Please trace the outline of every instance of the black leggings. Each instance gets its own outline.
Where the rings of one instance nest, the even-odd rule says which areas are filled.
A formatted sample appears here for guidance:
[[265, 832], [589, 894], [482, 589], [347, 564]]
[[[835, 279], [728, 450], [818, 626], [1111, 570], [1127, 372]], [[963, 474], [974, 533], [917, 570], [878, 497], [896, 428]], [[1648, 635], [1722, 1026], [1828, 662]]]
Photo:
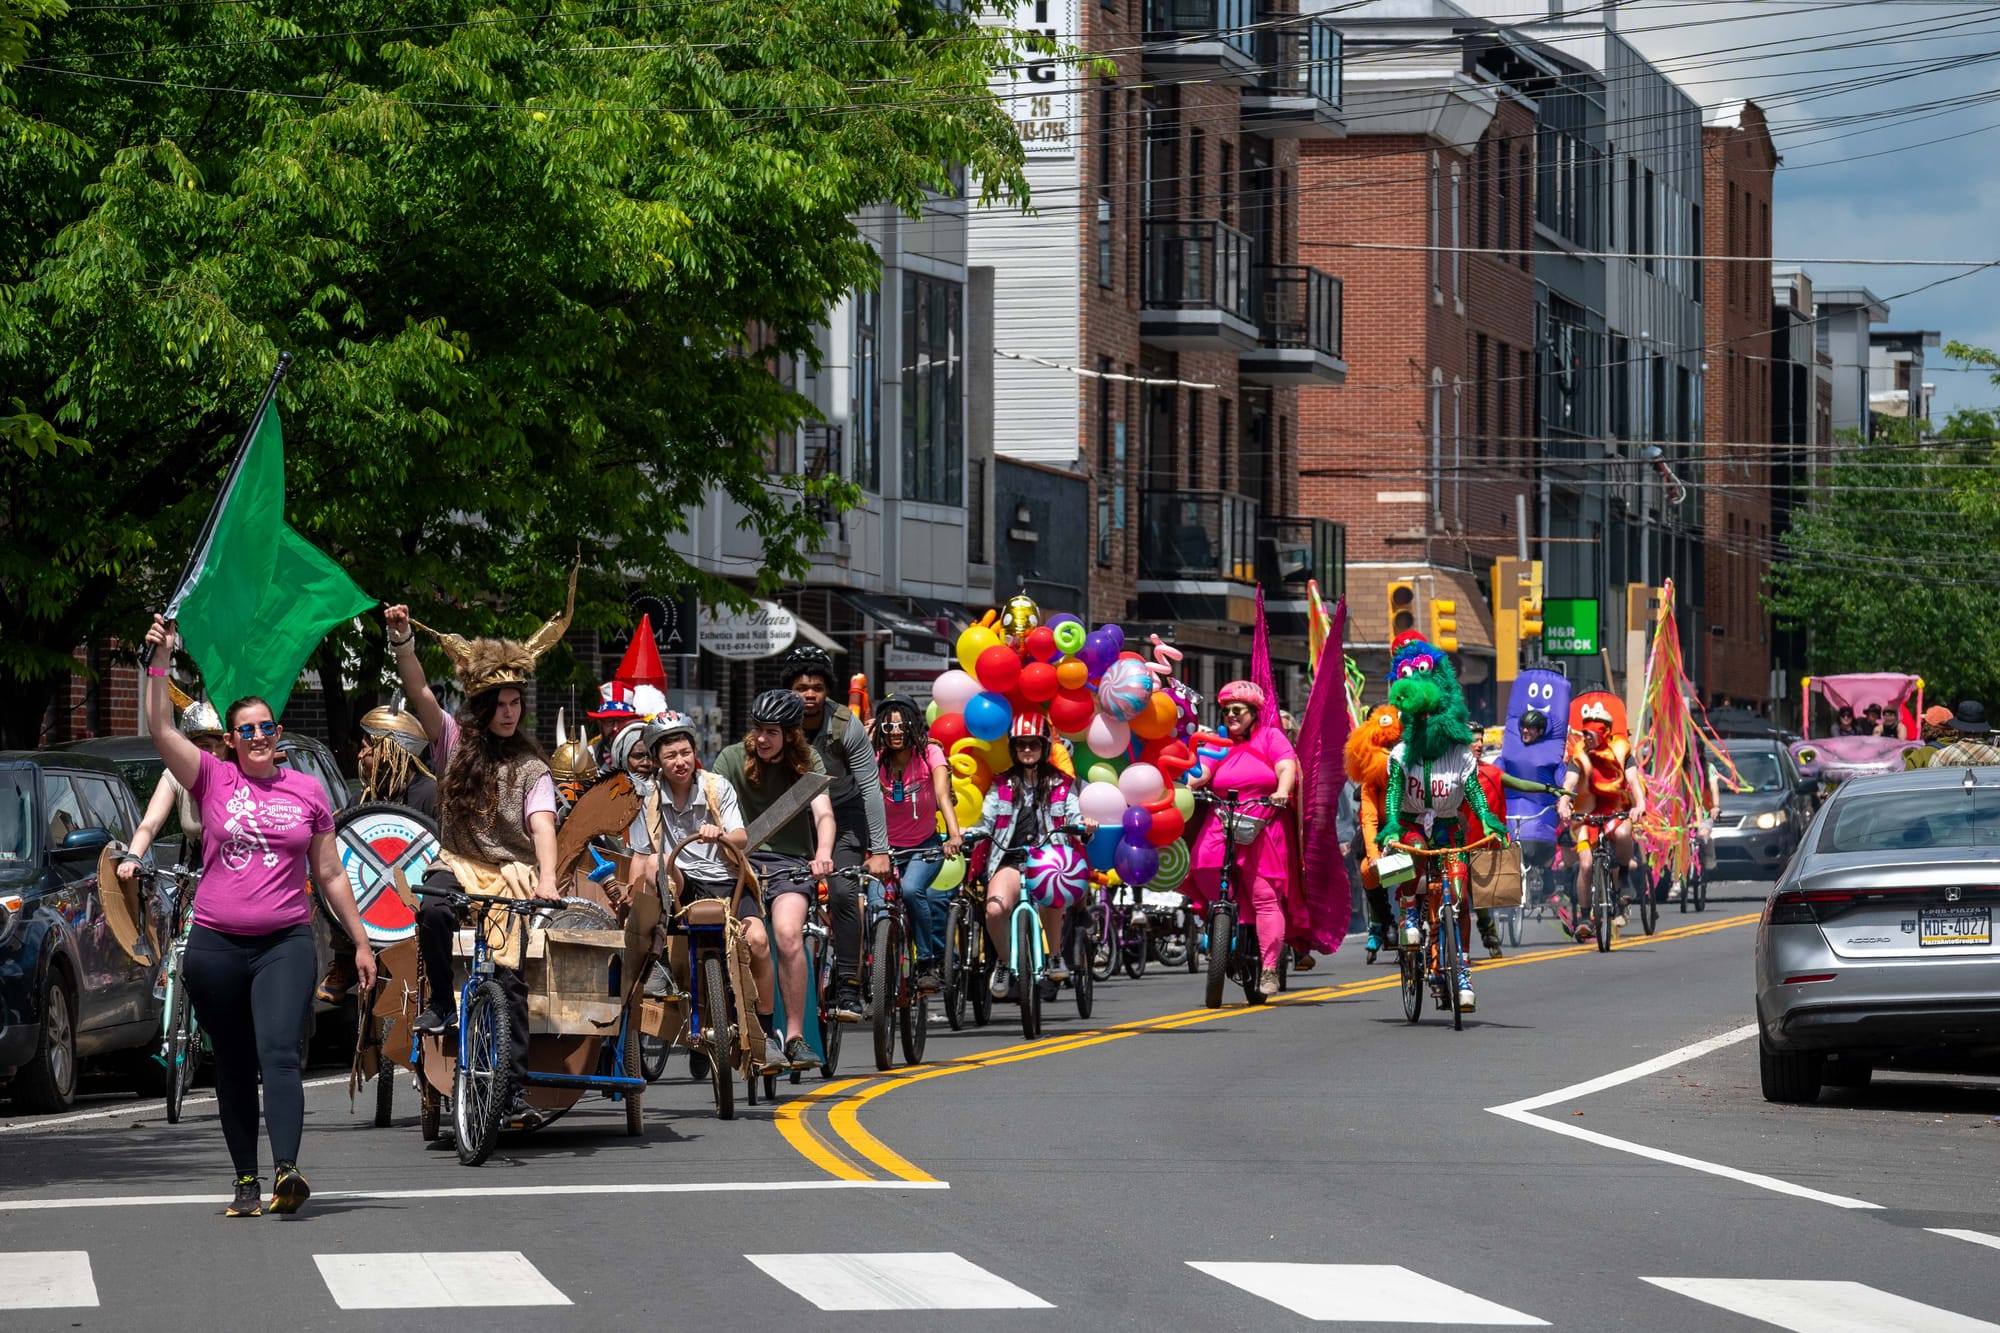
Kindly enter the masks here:
[[263, 1114], [275, 1163], [297, 1162], [303, 1125], [302, 1047], [319, 968], [311, 926], [303, 924], [257, 936], [225, 933], [197, 924], [190, 932], [184, 963], [184, 978], [197, 1022], [209, 1037], [216, 1065], [215, 1081], [222, 1129], [237, 1174], [246, 1176], [258, 1174], [259, 1071], [263, 1081]]
[[[840, 876], [828, 881], [829, 922], [837, 974], [843, 980], [858, 983], [862, 955], [864, 925], [861, 888], [852, 877]], [[832, 859], [837, 870], [860, 867], [866, 859], [867, 835], [864, 812], [858, 804], [851, 808], [836, 807], [836, 835], [832, 851]]]

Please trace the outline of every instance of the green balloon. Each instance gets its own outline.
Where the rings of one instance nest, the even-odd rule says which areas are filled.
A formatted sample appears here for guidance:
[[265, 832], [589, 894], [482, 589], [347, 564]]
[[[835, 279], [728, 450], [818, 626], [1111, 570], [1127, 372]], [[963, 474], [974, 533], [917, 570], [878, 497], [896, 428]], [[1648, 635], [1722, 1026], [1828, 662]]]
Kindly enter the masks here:
[[1166, 892], [1178, 890], [1185, 881], [1190, 869], [1191, 857], [1187, 843], [1178, 839], [1158, 848], [1159, 866], [1154, 878], [1145, 885], [1146, 889]]
[[1100, 762], [1092, 765], [1088, 772], [1087, 777], [1090, 782], [1101, 782], [1115, 784], [1118, 776], [1117, 770], [1107, 763]]
[[961, 855], [948, 858], [941, 865], [938, 872], [931, 885], [931, 889], [939, 892], [955, 889], [964, 879], [967, 869], [967, 863], [965, 857]]
[[1195, 815], [1196, 803], [1194, 792], [1185, 786], [1175, 788], [1173, 792], [1173, 804], [1184, 820], [1190, 820]]
[[933, 700], [926, 708], [926, 726], [935, 725], [940, 713], [940, 706]]
[[1075, 656], [1083, 646], [1087, 632], [1081, 623], [1074, 621], [1066, 621], [1053, 629], [1056, 645], [1064, 656]]

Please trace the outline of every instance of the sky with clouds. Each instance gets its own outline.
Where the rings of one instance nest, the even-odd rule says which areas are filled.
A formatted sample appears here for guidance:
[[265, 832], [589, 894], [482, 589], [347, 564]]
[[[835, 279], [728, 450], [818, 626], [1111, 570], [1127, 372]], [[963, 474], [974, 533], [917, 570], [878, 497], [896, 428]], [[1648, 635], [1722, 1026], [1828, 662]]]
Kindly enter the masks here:
[[[2000, 4], [1911, 0], [1623, 0], [1617, 22], [1625, 36], [1708, 110], [1749, 97], [1765, 108], [1783, 161], [1776, 185], [1773, 249], [1777, 257], [2000, 258]], [[1863, 285], [1892, 303], [1890, 328], [1939, 330], [1944, 337], [2000, 348], [2000, 267], [1914, 291], [1963, 270], [1813, 265], [1817, 285]], [[1940, 418], [1956, 407], [2000, 403], [2000, 389], [1983, 376], [1942, 369], [1942, 352], [1933, 352], [1927, 376], [1939, 388], [1934, 414]]]

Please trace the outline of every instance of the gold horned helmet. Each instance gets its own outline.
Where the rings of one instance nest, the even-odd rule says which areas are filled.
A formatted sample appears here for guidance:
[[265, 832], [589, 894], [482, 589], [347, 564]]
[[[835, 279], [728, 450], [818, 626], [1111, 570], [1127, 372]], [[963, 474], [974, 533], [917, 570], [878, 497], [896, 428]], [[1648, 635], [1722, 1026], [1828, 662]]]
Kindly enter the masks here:
[[392, 705], [373, 708], [361, 716], [360, 727], [367, 738], [365, 746], [372, 759], [363, 795], [366, 801], [401, 799], [418, 776], [434, 777], [421, 758], [429, 742], [421, 723], [410, 713]]
[[574, 733], [567, 732], [563, 710], [559, 709], [556, 724], [557, 745], [549, 760], [551, 776], [566, 799], [573, 801], [594, 780], [599, 766], [597, 758], [585, 733], [580, 729]]
[[570, 573], [566, 609], [524, 641], [482, 638], [469, 640], [456, 634], [441, 633], [412, 619], [412, 624], [435, 637], [452, 661], [462, 690], [469, 699], [499, 687], [524, 685], [531, 679], [537, 659], [565, 635], [573, 615], [577, 580], [581, 561]]

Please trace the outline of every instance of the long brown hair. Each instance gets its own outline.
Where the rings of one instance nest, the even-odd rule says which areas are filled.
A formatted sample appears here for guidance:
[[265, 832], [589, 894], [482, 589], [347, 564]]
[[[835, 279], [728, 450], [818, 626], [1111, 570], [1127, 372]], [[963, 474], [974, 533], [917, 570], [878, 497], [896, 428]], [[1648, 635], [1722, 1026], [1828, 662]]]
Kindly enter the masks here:
[[[795, 777], [811, 773], [813, 751], [800, 726], [791, 726], [784, 729], [785, 743], [778, 760], [784, 767], [789, 768]], [[743, 738], [745, 778], [753, 786], [761, 787], [765, 780], [765, 763], [757, 753], [754, 728]]]
[[491, 829], [497, 809], [498, 787], [495, 770], [508, 762], [525, 757], [546, 758], [539, 744], [521, 727], [510, 737], [495, 736], [487, 732], [498, 707], [502, 690], [519, 687], [505, 686], [485, 691], [465, 701], [456, 714], [459, 733], [443, 778], [439, 781], [438, 804], [441, 818], [446, 810], [461, 811], [466, 826], [483, 832]]

